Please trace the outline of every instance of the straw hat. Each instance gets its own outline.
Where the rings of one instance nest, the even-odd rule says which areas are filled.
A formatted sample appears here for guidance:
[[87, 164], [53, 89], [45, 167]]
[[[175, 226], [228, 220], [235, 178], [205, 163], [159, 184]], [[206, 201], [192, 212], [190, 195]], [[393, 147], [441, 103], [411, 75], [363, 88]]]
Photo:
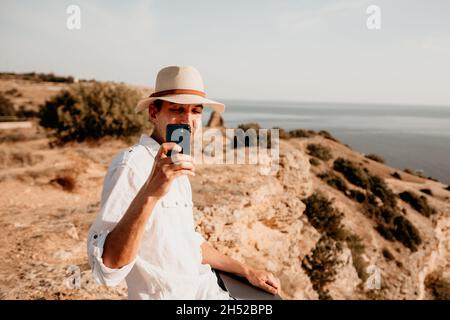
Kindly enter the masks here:
[[135, 109], [135, 112], [139, 112], [148, 108], [154, 101], [158, 99], [180, 104], [200, 104], [222, 113], [225, 109], [225, 105], [223, 104], [206, 98], [203, 82], [201, 75], [194, 67], [188, 66], [170, 66], [164, 68], [159, 71], [156, 79], [155, 92], [148, 97], [139, 101]]

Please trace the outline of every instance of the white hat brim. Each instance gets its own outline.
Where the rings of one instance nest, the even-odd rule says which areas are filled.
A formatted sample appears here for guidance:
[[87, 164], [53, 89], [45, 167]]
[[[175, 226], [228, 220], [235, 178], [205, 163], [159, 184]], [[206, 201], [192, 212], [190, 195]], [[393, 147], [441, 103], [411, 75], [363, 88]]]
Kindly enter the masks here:
[[173, 103], [182, 104], [200, 104], [204, 106], [204, 107], [208, 107], [216, 111], [221, 112], [225, 111], [225, 105], [221, 103], [202, 97], [197, 95], [183, 94], [175, 94], [173, 95], [168, 95], [160, 97], [151, 97], [140, 100], [135, 108], [135, 112], [137, 113], [148, 108], [150, 104], [159, 99], [160, 100], [168, 101]]

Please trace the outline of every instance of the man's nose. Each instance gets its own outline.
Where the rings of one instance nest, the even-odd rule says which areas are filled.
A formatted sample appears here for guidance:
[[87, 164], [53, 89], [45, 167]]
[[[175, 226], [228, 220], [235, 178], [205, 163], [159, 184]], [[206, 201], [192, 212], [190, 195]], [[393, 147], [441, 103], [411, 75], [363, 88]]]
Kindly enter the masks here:
[[191, 112], [184, 112], [179, 120], [180, 120], [181, 123], [192, 125], [193, 116]]

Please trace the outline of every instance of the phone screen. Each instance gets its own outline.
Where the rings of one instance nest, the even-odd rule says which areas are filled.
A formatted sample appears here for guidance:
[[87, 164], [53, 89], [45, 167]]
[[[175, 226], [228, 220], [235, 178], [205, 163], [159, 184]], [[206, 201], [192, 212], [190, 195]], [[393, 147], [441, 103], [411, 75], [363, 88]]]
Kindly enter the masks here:
[[[168, 124], [166, 128], [166, 142], [174, 142], [181, 146], [182, 150], [181, 153], [188, 155], [190, 155], [190, 143], [191, 129], [188, 124]], [[170, 150], [167, 155], [170, 156], [172, 155], [172, 150]]]

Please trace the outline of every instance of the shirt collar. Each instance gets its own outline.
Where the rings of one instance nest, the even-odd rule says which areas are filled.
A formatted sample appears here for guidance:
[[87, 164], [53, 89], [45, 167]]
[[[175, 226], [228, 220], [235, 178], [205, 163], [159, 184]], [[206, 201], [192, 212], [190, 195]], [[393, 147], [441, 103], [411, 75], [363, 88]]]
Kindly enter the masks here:
[[147, 134], [142, 134], [138, 143], [146, 147], [151, 153], [151, 154], [155, 157], [160, 147], [160, 144], [155, 140]]

